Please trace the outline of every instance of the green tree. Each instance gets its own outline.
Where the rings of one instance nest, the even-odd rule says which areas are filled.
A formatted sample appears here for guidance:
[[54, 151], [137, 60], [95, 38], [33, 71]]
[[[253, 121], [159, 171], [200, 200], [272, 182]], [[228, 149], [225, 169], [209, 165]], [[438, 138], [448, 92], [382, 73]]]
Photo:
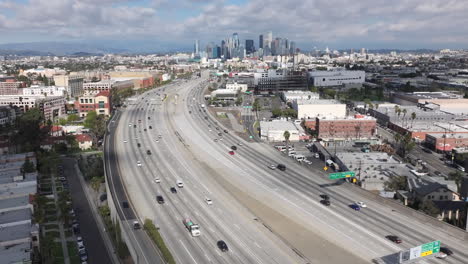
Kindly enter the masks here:
[[452, 172], [448, 175], [449, 180], [454, 180], [457, 186], [457, 191], [460, 191], [461, 185], [461, 181], [463, 177], [463, 174], [459, 171], [454, 171], [456, 172]]
[[51, 127], [49, 123], [44, 126], [44, 121], [42, 113], [38, 108], [32, 108], [22, 115], [17, 121], [16, 127], [17, 131], [13, 137], [13, 142], [21, 147], [21, 151], [25, 152], [30, 151], [34, 151], [39, 150], [41, 142], [47, 137]]
[[79, 117], [77, 114], [70, 114], [69, 116], [68, 114], [67, 122], [71, 123], [74, 122], [75, 122], [81, 119]]
[[278, 108], [276, 108], [272, 110], [272, 117], [274, 117], [274, 118], [282, 116], [282, 110]]
[[260, 111], [261, 109], [260, 101], [257, 97], [254, 101], [253, 105], [252, 103], [252, 108], [256, 111]]
[[310, 91], [313, 92], [317, 93], [318, 91], [317, 87], [313, 86], [315, 85], [310, 85], [309, 88]]
[[440, 211], [431, 200], [426, 200], [420, 205], [419, 209], [429, 215], [433, 217], [437, 217], [440, 213]]
[[412, 112], [411, 115], [412, 122], [411, 123], [411, 128], [413, 125], [413, 123], [417, 116], [415, 112]]
[[65, 126], [67, 124], [67, 120], [63, 118], [61, 118], [58, 120], [58, 124], [62, 126]]
[[331, 99], [335, 98], [336, 94], [336, 91], [332, 89], [326, 89], [325, 88], [324, 93], [328, 98], [333, 98]]
[[403, 115], [403, 123], [406, 119], [407, 110], [405, 107], [402, 111]]
[[287, 131], [284, 131], [283, 135], [285, 139], [286, 143], [286, 147], [288, 156], [289, 156], [289, 144], [290, 132], [286, 130]]
[[28, 159], [27, 158], [22, 166], [21, 171], [24, 173], [31, 173], [36, 171], [36, 169], [34, 163], [32, 162]]
[[393, 191], [402, 190], [406, 190], [407, 186], [407, 183], [406, 176], [392, 176], [394, 177], [389, 177], [389, 179], [385, 182], [384, 183], [384, 189], [387, 191]]

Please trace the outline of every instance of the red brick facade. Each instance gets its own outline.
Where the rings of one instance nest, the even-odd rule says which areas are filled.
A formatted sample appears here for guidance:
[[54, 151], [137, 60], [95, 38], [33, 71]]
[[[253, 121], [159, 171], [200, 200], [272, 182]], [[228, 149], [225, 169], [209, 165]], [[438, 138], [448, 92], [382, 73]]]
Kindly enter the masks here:
[[376, 119], [367, 117], [365, 118], [335, 119], [323, 119], [317, 118], [316, 125], [316, 129], [318, 138], [325, 138], [323, 139], [332, 138], [339, 139], [364, 138], [370, 138], [374, 136], [376, 131]]

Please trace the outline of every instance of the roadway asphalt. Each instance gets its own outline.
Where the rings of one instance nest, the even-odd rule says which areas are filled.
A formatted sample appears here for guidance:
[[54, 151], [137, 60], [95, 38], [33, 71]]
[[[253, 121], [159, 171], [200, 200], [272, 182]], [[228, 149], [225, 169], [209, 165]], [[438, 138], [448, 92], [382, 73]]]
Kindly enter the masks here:
[[[159, 227], [162, 235], [178, 263], [306, 263], [280, 240], [271, 236], [271, 232], [255, 220], [253, 215], [217, 185], [205, 179], [206, 175], [212, 173], [207, 165], [196, 162], [196, 157], [187, 150], [188, 146], [183, 138], [179, 137], [181, 131], [174, 130], [173, 116], [178, 103], [183, 103], [183, 100], [177, 99], [177, 91], [181, 89], [189, 90], [192, 86], [203, 81], [199, 78], [191, 83], [180, 81], [168, 86], [166, 90], [168, 97], [163, 101], [157, 89], [137, 98], [124, 111], [118, 123], [117, 133], [120, 143], [115, 146], [123, 181], [140, 218], [151, 218]], [[182, 224], [184, 218], [190, 218], [200, 225], [201, 237], [192, 237]], [[229, 248], [229, 252], [221, 252], [216, 246], [217, 240], [224, 240]], [[185, 188], [177, 188], [178, 192], [174, 195], [169, 189], [176, 186], [176, 180], [182, 180]], [[156, 202], [155, 195], [162, 195], [165, 199], [165, 203], [160, 205]], [[213, 205], [208, 205], [205, 201], [205, 196], [213, 199]], [[160, 178], [161, 183], [156, 183], [155, 178]], [[147, 150], [151, 151], [151, 155], [147, 155]], [[136, 166], [139, 160], [142, 166]]]
[[[110, 190], [108, 190], [112, 196], [116, 207], [118, 216], [125, 225], [121, 226], [128, 234], [129, 243], [135, 248], [135, 252], [134, 262], [136, 263], [159, 264], [164, 262], [158, 249], [154, 245], [143, 229], [137, 230], [133, 230], [133, 221], [138, 220], [142, 223], [141, 219], [137, 219], [134, 209], [134, 204], [128, 194], [128, 192], [121, 179], [122, 176], [119, 165], [119, 157], [116, 155], [115, 148], [115, 130], [120, 118], [120, 112], [116, 112], [108, 126], [108, 132], [105, 139], [104, 150], [105, 165], [107, 180]], [[129, 208], [123, 208], [123, 202], [129, 202]], [[120, 158], [125, 159], [124, 156]]]
[[64, 169], [64, 175], [66, 175], [70, 188], [70, 192], [73, 203], [73, 208], [77, 216], [78, 221], [80, 225], [81, 236], [83, 237], [84, 243], [88, 252], [88, 263], [93, 264], [108, 264], [112, 263], [111, 259], [104, 244], [104, 242], [99, 232], [98, 227], [95, 221], [87, 199], [86, 198], [74, 166], [76, 162], [76, 159], [64, 158], [62, 162]]
[[[187, 117], [179, 117], [175, 115], [176, 130], [183, 132], [182, 137], [190, 140], [191, 149], [195, 150], [200, 158], [220, 171], [225, 167], [223, 175], [244, 192], [255, 193], [258, 200], [260, 196], [265, 196], [264, 203], [269, 204], [284, 215], [294, 215], [294, 221], [302, 222], [304, 229], [310, 229], [321, 234], [324, 239], [331, 242], [338, 247], [338, 252], [345, 252], [352, 256], [358, 256], [368, 261], [372, 259], [392, 254], [400, 250], [412, 247], [435, 240], [441, 240], [443, 245], [447, 245], [457, 253], [445, 260], [437, 260], [432, 257], [426, 258], [423, 262], [436, 263], [442, 262], [453, 263], [465, 263], [468, 258], [466, 241], [460, 240], [447, 234], [441, 230], [436, 230], [422, 221], [410, 217], [397, 211], [393, 208], [377, 203], [350, 191], [346, 184], [340, 185], [334, 185], [324, 177], [324, 173], [317, 168], [313, 169], [300, 165], [285, 157], [267, 145], [251, 143], [240, 146], [234, 158], [227, 154], [227, 149], [241, 140], [231, 134], [223, 136], [224, 140], [215, 144], [212, 139], [218, 136], [207, 125], [216, 126], [213, 119], [204, 119], [204, 111], [200, 112], [199, 104], [203, 102], [200, 90], [193, 90], [186, 98], [197, 97], [197, 103], [189, 102], [183, 112], [192, 111], [193, 122], [186, 122]], [[302, 247], [302, 253], [310, 259], [321, 255], [336, 254], [337, 250], [330, 249], [316, 250], [320, 247]], [[328, 193], [332, 198], [332, 206], [326, 208], [318, 202], [321, 193]], [[357, 213], [348, 206], [355, 201], [364, 201], [370, 206]], [[280, 162], [288, 165], [286, 172], [272, 171], [265, 167], [269, 164], [276, 164]], [[404, 242], [399, 245], [394, 244], [384, 238], [391, 234], [400, 235]], [[301, 243], [292, 239], [288, 242], [299, 248]], [[311, 237], [304, 240], [312, 242]]]
[[[422, 221], [410, 217], [389, 206], [378, 203], [352, 191], [347, 184], [337, 185], [327, 179], [318, 166], [305, 167], [285, 157], [266, 144], [247, 142], [229, 133], [216, 130], [220, 125], [201, 108], [203, 79], [197, 79], [189, 82], [181, 81], [176, 82], [165, 89], [166, 100], [160, 91], [151, 91], [135, 98], [122, 114], [116, 130], [116, 144], [115, 149], [123, 182], [140, 219], [150, 218], [159, 226], [162, 235], [179, 263], [362, 263], [431, 241], [440, 240], [454, 251], [454, 255], [444, 260], [435, 260], [432, 255], [420, 263], [465, 263], [468, 258], [468, 246], [466, 242], [433, 228]], [[191, 237], [182, 224], [182, 219], [188, 217], [200, 224], [202, 235], [196, 238]], [[215, 244], [218, 239], [224, 239], [231, 248], [230, 253], [220, 253]], [[355, 201], [363, 201], [369, 206], [358, 213], [348, 206]], [[185, 187], [176, 194], [170, 193], [169, 188], [175, 185], [176, 180], [184, 180]], [[325, 208], [319, 201], [319, 195], [324, 193], [331, 197], [332, 205]], [[284, 172], [268, 169], [266, 165], [284, 163], [289, 168]], [[404, 242], [398, 245], [386, 240], [385, 235], [399, 235]], [[166, 203], [159, 206], [154, 199], [157, 194], [165, 197]], [[234, 156], [228, 155], [228, 149], [242, 142]], [[203, 202], [207, 195], [215, 202], [210, 206]], [[156, 183], [156, 178], [162, 179], [160, 183]], [[151, 156], [145, 153], [151, 149]], [[139, 160], [143, 166], [136, 166]]]

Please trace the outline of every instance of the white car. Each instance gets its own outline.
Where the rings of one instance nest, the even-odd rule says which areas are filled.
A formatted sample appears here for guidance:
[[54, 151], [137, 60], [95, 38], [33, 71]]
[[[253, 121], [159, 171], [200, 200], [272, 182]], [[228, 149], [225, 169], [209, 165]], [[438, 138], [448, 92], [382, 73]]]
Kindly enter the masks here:
[[160, 178], [156, 178], [154, 179], [156, 183], [160, 183], [161, 182]]
[[211, 199], [207, 197], [206, 196], [205, 201], [208, 205], [212, 205], [213, 203]]
[[158, 135], [158, 138], [162, 138], [162, 135]]
[[240, 142], [236, 143], [239, 145], [237, 146], [242, 146], [242, 143]]
[[274, 164], [270, 164], [272, 165], [268, 165], [268, 169], [269, 168], [273, 170], [275, 170], [277, 166]]
[[360, 201], [355, 203], [357, 204], [356, 205], [360, 206], [358, 207], [366, 208], [367, 206], [364, 202]]
[[442, 252], [439, 252], [436, 256], [436, 258], [443, 259], [447, 258], [448, 255]]
[[137, 166], [141, 167], [142, 165], [140, 161], [137, 161]]
[[179, 188], [183, 188], [184, 186], [183, 182], [179, 180], [177, 180], [176, 184]]
[[122, 141], [125, 143], [127, 143], [127, 140]]

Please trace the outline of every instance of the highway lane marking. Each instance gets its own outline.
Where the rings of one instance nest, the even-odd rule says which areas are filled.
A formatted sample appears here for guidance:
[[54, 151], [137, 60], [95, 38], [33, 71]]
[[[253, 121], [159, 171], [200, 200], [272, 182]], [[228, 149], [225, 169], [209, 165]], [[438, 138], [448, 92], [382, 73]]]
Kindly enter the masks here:
[[239, 230], [240, 230], [240, 227], [236, 224], [234, 224], [235, 227]]
[[256, 242], [253, 243], [259, 248], [263, 248]]

